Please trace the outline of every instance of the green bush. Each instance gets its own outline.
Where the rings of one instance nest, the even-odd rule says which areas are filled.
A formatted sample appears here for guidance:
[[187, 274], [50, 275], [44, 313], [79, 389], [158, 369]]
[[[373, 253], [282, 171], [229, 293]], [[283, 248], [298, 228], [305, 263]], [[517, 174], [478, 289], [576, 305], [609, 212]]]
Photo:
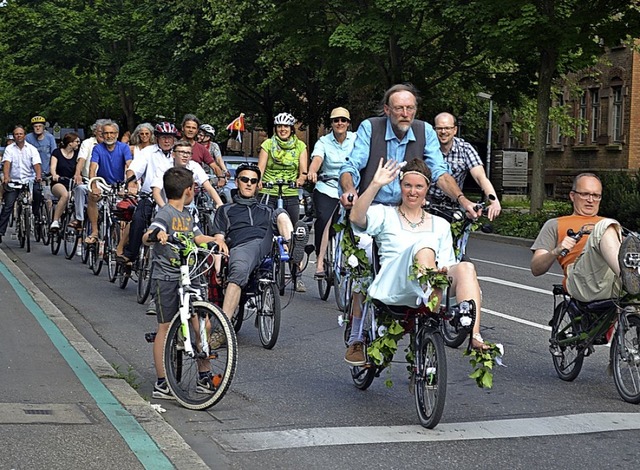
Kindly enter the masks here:
[[493, 233], [509, 236], [534, 239], [538, 234], [542, 226], [548, 219], [564, 215], [571, 214], [571, 206], [566, 203], [562, 204], [557, 204], [556, 208], [549, 210], [545, 210], [535, 214], [531, 214], [517, 210], [503, 211], [499, 217], [492, 222], [493, 229]]

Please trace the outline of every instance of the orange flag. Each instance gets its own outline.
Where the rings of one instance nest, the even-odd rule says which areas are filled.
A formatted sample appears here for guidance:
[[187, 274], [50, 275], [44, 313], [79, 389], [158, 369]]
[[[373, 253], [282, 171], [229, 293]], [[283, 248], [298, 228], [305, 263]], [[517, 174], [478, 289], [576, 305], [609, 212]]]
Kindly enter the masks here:
[[234, 120], [225, 128], [232, 133], [237, 133], [236, 138], [239, 142], [242, 142], [242, 134], [245, 130], [245, 126], [244, 113], [241, 113], [239, 117]]

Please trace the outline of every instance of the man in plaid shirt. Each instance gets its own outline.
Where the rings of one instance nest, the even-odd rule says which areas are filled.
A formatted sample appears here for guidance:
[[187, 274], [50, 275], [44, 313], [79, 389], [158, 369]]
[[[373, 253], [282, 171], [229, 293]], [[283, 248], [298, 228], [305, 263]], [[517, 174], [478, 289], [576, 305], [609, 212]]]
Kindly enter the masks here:
[[[455, 117], [448, 113], [440, 113], [435, 117], [434, 126], [440, 145], [441, 151], [450, 168], [450, 172], [457, 182], [458, 186], [462, 189], [468, 171], [490, 201], [488, 208], [488, 216], [491, 221], [500, 214], [501, 206], [496, 196], [495, 189], [487, 177], [481, 160], [476, 150], [467, 142], [460, 138], [456, 137], [457, 129]], [[433, 184], [429, 192], [429, 199], [437, 201], [443, 199], [447, 196]]]

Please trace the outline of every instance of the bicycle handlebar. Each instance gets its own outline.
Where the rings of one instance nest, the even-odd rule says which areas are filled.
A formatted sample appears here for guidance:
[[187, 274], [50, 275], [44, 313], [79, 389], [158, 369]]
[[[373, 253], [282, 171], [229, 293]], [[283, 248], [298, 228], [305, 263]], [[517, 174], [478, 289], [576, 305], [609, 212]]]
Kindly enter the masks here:
[[298, 187], [296, 181], [275, 180], [277, 181], [269, 182], [263, 182], [263, 188], [269, 189], [273, 189], [276, 185], [281, 193], [283, 187], [293, 188], [297, 188]]
[[[567, 235], [575, 240], [578, 241], [582, 238], [583, 235], [590, 233], [590, 231], [585, 230], [581, 229], [577, 232], [576, 232], [571, 228], [567, 230]], [[566, 248], [563, 248], [560, 253], [559, 257], [564, 257], [568, 254], [570, 250]]]

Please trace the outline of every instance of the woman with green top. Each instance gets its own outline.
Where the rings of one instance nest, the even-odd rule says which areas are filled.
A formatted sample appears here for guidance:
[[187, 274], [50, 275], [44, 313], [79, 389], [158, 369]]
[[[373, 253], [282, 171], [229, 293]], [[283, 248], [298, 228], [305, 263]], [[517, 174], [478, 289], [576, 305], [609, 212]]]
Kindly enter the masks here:
[[[258, 163], [259, 168], [263, 175], [261, 184], [268, 183], [274, 183], [278, 181], [295, 182], [295, 187], [283, 186], [283, 207], [287, 212], [297, 231], [303, 223], [299, 221], [299, 195], [298, 188], [306, 182], [308, 171], [308, 155], [306, 144], [297, 138], [295, 134], [295, 119], [290, 113], [281, 113], [274, 117], [275, 132], [273, 136], [262, 143]], [[277, 209], [278, 193], [278, 187], [275, 185], [269, 189], [261, 186], [261, 202]], [[306, 288], [298, 273], [295, 283], [295, 292], [305, 292]], [[306, 233], [306, 227], [302, 230]]]
[[[273, 183], [279, 180], [294, 181], [299, 188], [305, 183], [307, 177], [308, 155], [306, 144], [296, 137], [294, 127], [295, 119], [290, 113], [280, 113], [274, 118], [275, 131], [274, 135], [262, 143], [259, 158], [258, 165], [263, 174], [262, 183]], [[294, 225], [299, 219], [299, 194], [297, 188], [283, 187], [284, 208], [288, 213]], [[262, 202], [274, 208], [277, 208], [278, 187], [274, 185], [271, 189], [262, 188], [260, 192], [262, 198]]]

